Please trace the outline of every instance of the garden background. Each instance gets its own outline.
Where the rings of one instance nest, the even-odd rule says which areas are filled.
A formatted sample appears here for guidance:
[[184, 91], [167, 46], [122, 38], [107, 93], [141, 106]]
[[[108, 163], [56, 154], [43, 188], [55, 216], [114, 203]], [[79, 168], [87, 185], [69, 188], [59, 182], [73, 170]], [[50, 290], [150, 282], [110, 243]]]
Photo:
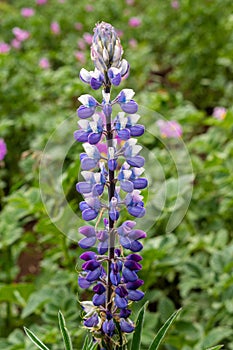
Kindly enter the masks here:
[[[77, 277], [80, 266], [78, 260], [81, 250], [78, 246], [78, 228], [81, 221], [78, 206], [81, 197], [75, 190], [79, 167], [79, 156], [82, 146], [72, 141], [77, 121], [75, 112], [79, 104], [76, 98], [89, 90], [79, 79], [79, 71], [83, 67], [91, 70], [90, 49], [92, 29], [97, 21], [110, 22], [118, 30], [124, 50], [124, 56], [131, 64], [131, 73], [124, 85], [135, 90], [137, 102], [142, 106], [141, 121], [149, 131], [139, 141], [157, 161], [144, 166], [151, 186], [145, 194], [153, 221], [148, 230], [143, 253], [143, 269], [140, 275], [145, 281], [143, 288], [149, 303], [146, 315], [142, 349], [147, 349], [154, 334], [175, 309], [183, 307], [183, 312], [168, 335], [161, 350], [200, 350], [222, 342], [226, 350], [233, 350], [233, 113], [233, 1], [210, 0], [150, 1], [146, 0], [92, 1], [85, 2], [70, 0], [14, 0], [0, 2], [0, 176], [0, 350], [36, 349], [24, 333], [23, 326], [29, 327], [53, 350], [62, 350], [57, 320], [58, 309], [63, 312], [76, 349], [81, 349], [86, 332], [81, 326], [80, 308], [77, 301], [89, 298], [77, 287]], [[45, 154], [59, 161], [62, 157], [62, 176], [41, 163]], [[184, 149], [193, 163], [178, 173], [177, 166], [184, 157]], [[54, 187], [62, 187], [66, 205]], [[133, 315], [134, 319], [142, 303], [134, 305]], [[179, 130], [177, 134], [167, 121], [173, 121]], [[43, 150], [49, 140], [48, 154]], [[160, 119], [165, 121], [162, 129]], [[73, 221], [74, 212], [78, 222]], [[171, 216], [173, 225], [168, 225]]]

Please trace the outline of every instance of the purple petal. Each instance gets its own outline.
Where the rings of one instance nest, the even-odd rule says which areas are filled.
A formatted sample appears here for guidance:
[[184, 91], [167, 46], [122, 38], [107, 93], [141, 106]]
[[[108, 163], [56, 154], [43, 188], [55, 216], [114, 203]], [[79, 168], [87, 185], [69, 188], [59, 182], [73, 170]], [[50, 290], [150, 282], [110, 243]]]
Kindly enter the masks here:
[[138, 254], [130, 254], [125, 258], [128, 260], [133, 260], [137, 262], [141, 261], [142, 259], [142, 257]]
[[97, 285], [93, 287], [93, 291], [97, 294], [99, 294], [99, 295], [104, 293], [106, 290], [106, 288], [102, 285], [104, 284], [98, 283]]
[[144, 158], [141, 156], [133, 156], [135, 157], [130, 157], [126, 159], [128, 164], [134, 167], [143, 167], [145, 162]]
[[120, 322], [120, 327], [123, 332], [128, 333], [129, 333], [133, 332], [135, 327], [131, 324], [123, 319], [121, 319]]
[[120, 236], [120, 243], [124, 248], [129, 249], [130, 249], [131, 245], [131, 242], [128, 237], [126, 237]]
[[91, 117], [94, 113], [95, 111], [95, 107], [86, 107], [82, 105], [78, 108], [77, 113], [79, 117], [79, 118], [84, 119]]
[[92, 190], [93, 185], [89, 183], [85, 182], [80, 182], [76, 184], [76, 189], [79, 193], [83, 194], [84, 193], [90, 193]]
[[112, 84], [116, 86], [119, 86], [121, 82], [121, 75], [119, 72], [118, 74], [111, 79], [110, 79]]
[[112, 108], [110, 104], [104, 104], [103, 109], [103, 111], [106, 117], [109, 117], [110, 116], [112, 112]]
[[137, 280], [138, 278], [137, 274], [133, 271], [132, 271], [129, 269], [125, 267], [122, 272], [122, 274], [126, 282], [133, 282]]
[[95, 260], [90, 260], [88, 261], [84, 263], [83, 262], [82, 269], [84, 270], [93, 271], [100, 266], [100, 263]]
[[140, 178], [133, 180], [134, 189], [143, 189], [147, 187], [148, 183], [148, 182], [146, 178]]
[[117, 161], [115, 159], [111, 159], [109, 160], [108, 161], [108, 168], [112, 171], [114, 171], [116, 169], [117, 165]]
[[130, 193], [133, 191], [134, 187], [133, 183], [131, 181], [127, 180], [122, 180], [124, 181], [120, 181], [120, 186], [123, 191]]
[[94, 294], [93, 298], [92, 300], [94, 305], [97, 306], [103, 305], [105, 302], [106, 297], [105, 294]]
[[120, 274], [118, 273], [114, 273], [112, 270], [110, 274], [110, 279], [113, 285], [117, 286], [120, 282]]
[[103, 332], [109, 335], [110, 336], [112, 336], [114, 334], [115, 326], [114, 322], [111, 318], [111, 320], [105, 320], [102, 326], [102, 328]]
[[125, 309], [121, 309], [120, 312], [120, 316], [119, 314], [120, 318], [128, 318], [130, 316], [131, 312], [131, 310]]
[[133, 100], [128, 101], [130, 102], [122, 103], [120, 105], [122, 110], [125, 112], [129, 114], [133, 114], [137, 112], [138, 108], [138, 107], [137, 103]]
[[90, 251], [86, 252], [85, 252], [80, 255], [80, 259], [87, 261], [95, 259], [96, 255], [94, 252]]
[[140, 136], [144, 133], [145, 129], [146, 128], [142, 125], [138, 124], [137, 125], [131, 126], [130, 129], [130, 133], [132, 137], [136, 137]]
[[144, 284], [144, 281], [140, 279], [137, 280], [133, 282], [129, 282], [126, 284], [126, 288], [130, 290], [135, 290], [140, 287], [140, 286]]
[[90, 282], [86, 280], [87, 279], [81, 276], [78, 277], [78, 282], [79, 286], [83, 289], [85, 289], [90, 288], [88, 287], [92, 284]]
[[96, 237], [89, 237], [81, 239], [78, 243], [81, 248], [84, 249], [88, 249], [93, 246], [95, 245], [96, 241]]
[[124, 266], [132, 271], [133, 270], [137, 271], [141, 269], [142, 267], [140, 264], [132, 260], [127, 260], [126, 262], [125, 260]]
[[95, 227], [89, 226], [83, 226], [79, 228], [79, 233], [83, 234], [84, 236], [89, 237], [96, 236], [96, 232], [94, 228]]
[[82, 201], [79, 203], [79, 207], [81, 211], [85, 211], [83, 210], [88, 209], [90, 208], [88, 204], [84, 201]]
[[114, 299], [115, 304], [118, 308], [123, 309], [127, 307], [128, 303], [127, 299], [123, 297], [120, 297], [117, 293], [115, 296], [115, 301]]
[[132, 290], [130, 291], [129, 291], [128, 295], [128, 299], [134, 301], [138, 301], [140, 300], [144, 297], [144, 293], [142, 291], [136, 290]]
[[97, 325], [99, 321], [98, 316], [96, 313], [89, 318], [84, 321], [84, 326], [88, 327], [92, 327], [97, 326]]
[[129, 207], [127, 208], [129, 213], [130, 214], [135, 217], [139, 217], [139, 218], [144, 216], [145, 214], [145, 208], [140, 206], [132, 206], [134, 207]]
[[132, 241], [129, 249], [134, 252], [138, 252], [142, 250], [143, 246], [140, 242], [136, 240], [137, 241]]
[[88, 138], [89, 132], [88, 132], [81, 130], [76, 130], [74, 133], [74, 137], [76, 141], [83, 142], [87, 142], [88, 140]]
[[103, 133], [90, 133], [88, 137], [88, 142], [91, 144], [96, 144], [100, 141], [102, 134]]
[[146, 238], [146, 233], [144, 231], [140, 230], [134, 230], [130, 232], [128, 236], [131, 240], [136, 240], [144, 238]]
[[121, 297], [126, 297], [128, 294], [127, 289], [123, 286], [119, 286], [121, 287], [117, 287], [115, 290], [115, 293]]
[[98, 212], [93, 209], [86, 209], [82, 212], [82, 216], [83, 220], [88, 221], [95, 219], [98, 215]]
[[86, 157], [82, 159], [81, 162], [81, 168], [84, 170], [90, 170], [96, 167], [98, 162], [99, 161], [97, 161], [94, 159], [87, 157]]
[[118, 135], [121, 140], [128, 140], [130, 137], [131, 136], [130, 131], [129, 129], [125, 128], [126, 129], [118, 130], [117, 133]]
[[108, 242], [107, 240], [104, 242], [100, 242], [98, 246], [98, 253], [101, 255], [105, 254], [108, 250]]
[[90, 85], [92, 89], [97, 90], [102, 86], [103, 82], [100, 80], [93, 77], [92, 77], [90, 81]]
[[94, 270], [89, 272], [86, 277], [87, 281], [92, 282], [96, 281], [100, 277], [101, 273], [102, 272], [100, 267]]

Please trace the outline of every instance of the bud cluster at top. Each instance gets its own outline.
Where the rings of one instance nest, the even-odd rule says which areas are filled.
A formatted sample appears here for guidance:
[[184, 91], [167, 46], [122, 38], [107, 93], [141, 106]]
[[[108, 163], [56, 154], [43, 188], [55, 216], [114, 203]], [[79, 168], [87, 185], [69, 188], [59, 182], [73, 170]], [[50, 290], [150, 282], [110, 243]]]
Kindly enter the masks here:
[[[147, 187], [147, 179], [141, 176], [144, 171], [144, 159], [140, 154], [142, 147], [137, 144], [137, 138], [144, 133], [144, 128], [138, 121], [140, 117], [137, 113], [138, 105], [133, 99], [134, 93], [133, 89], [124, 89], [111, 101], [111, 85], [119, 85], [122, 78], [128, 74], [129, 68], [128, 62], [122, 58], [123, 50], [115, 30], [110, 24], [102, 22], [96, 25], [91, 50], [91, 56], [96, 70], [89, 72], [82, 67], [80, 74], [81, 80], [89, 84], [94, 90], [103, 87], [103, 99], [99, 103], [95, 98], [88, 94], [78, 97], [81, 104], [77, 111], [79, 119], [78, 128], [74, 133], [75, 140], [83, 143], [84, 152], [80, 154], [83, 181], [77, 182], [76, 187], [77, 191], [83, 195], [84, 200], [80, 202], [80, 209], [84, 220], [89, 222], [96, 220], [95, 225], [86, 225], [79, 228], [79, 233], [85, 236], [79, 242], [79, 246], [83, 249], [88, 249], [80, 257], [84, 262], [78, 278], [79, 286], [84, 289], [91, 288], [94, 294], [91, 301], [80, 302], [84, 309], [84, 326], [88, 328], [103, 349], [110, 339], [115, 345], [126, 342], [125, 333], [133, 332], [135, 326], [130, 317], [131, 312], [130, 305], [133, 301], [140, 301], [145, 293], [137, 289], [144, 283], [137, 275], [142, 266], [139, 262], [143, 259], [138, 253], [143, 247], [140, 240], [146, 237], [146, 233], [136, 228], [136, 222], [132, 221], [130, 217], [140, 217], [146, 215], [141, 191]], [[112, 117], [113, 105], [120, 105], [121, 111]], [[120, 210], [124, 212], [130, 219], [122, 221]], [[92, 247], [97, 246], [97, 251]]]

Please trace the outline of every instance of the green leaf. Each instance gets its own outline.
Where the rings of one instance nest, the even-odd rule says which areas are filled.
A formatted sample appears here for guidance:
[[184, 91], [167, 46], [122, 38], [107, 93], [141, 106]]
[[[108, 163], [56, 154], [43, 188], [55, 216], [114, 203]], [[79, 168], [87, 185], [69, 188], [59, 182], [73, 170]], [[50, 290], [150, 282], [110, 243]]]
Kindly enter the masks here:
[[68, 331], [66, 327], [66, 325], [64, 317], [61, 311], [59, 311], [58, 314], [59, 325], [62, 335], [65, 347], [65, 350], [73, 350], [71, 339]]
[[218, 350], [222, 348], [224, 346], [222, 345], [218, 345], [207, 349], [205, 350]]
[[46, 347], [42, 341], [38, 338], [37, 337], [34, 333], [25, 327], [24, 326], [24, 330], [26, 334], [35, 345], [41, 350], [48, 350], [50, 349]]
[[141, 338], [143, 326], [145, 310], [148, 304], [148, 302], [146, 302], [140, 310], [138, 314], [138, 316], [136, 322], [136, 326], [135, 331], [133, 335], [133, 338], [131, 346], [131, 350], [140, 350]]
[[157, 350], [159, 347], [168, 330], [171, 326], [179, 314], [180, 314], [181, 310], [180, 308], [179, 310], [175, 311], [171, 316], [160, 329], [156, 335], [148, 350]]

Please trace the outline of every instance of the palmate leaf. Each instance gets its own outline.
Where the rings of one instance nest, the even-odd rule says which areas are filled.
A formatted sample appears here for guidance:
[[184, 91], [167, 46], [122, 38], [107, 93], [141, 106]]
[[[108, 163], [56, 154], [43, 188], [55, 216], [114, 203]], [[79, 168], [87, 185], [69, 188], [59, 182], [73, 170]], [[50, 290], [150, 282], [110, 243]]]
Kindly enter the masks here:
[[175, 311], [165, 323], [160, 329], [156, 335], [148, 350], [157, 350], [159, 347], [168, 330], [171, 326], [177, 317], [180, 313], [182, 309], [178, 309], [180, 310]]
[[26, 334], [33, 343], [41, 350], [51, 350], [47, 347], [46, 347], [44, 343], [31, 331], [25, 327], [24, 326], [24, 330]]
[[222, 345], [218, 345], [207, 349], [205, 350], [219, 350], [224, 346]]
[[133, 339], [131, 345], [131, 350], [140, 350], [141, 341], [141, 337], [143, 328], [144, 318], [145, 311], [148, 304], [148, 302], [146, 302], [140, 310], [138, 314], [136, 322], [136, 326], [135, 331], [133, 335]]
[[58, 314], [59, 325], [62, 335], [65, 347], [65, 350], [73, 350], [73, 348], [70, 336], [68, 330], [67, 331], [65, 320], [63, 315], [61, 311], [59, 311]]

